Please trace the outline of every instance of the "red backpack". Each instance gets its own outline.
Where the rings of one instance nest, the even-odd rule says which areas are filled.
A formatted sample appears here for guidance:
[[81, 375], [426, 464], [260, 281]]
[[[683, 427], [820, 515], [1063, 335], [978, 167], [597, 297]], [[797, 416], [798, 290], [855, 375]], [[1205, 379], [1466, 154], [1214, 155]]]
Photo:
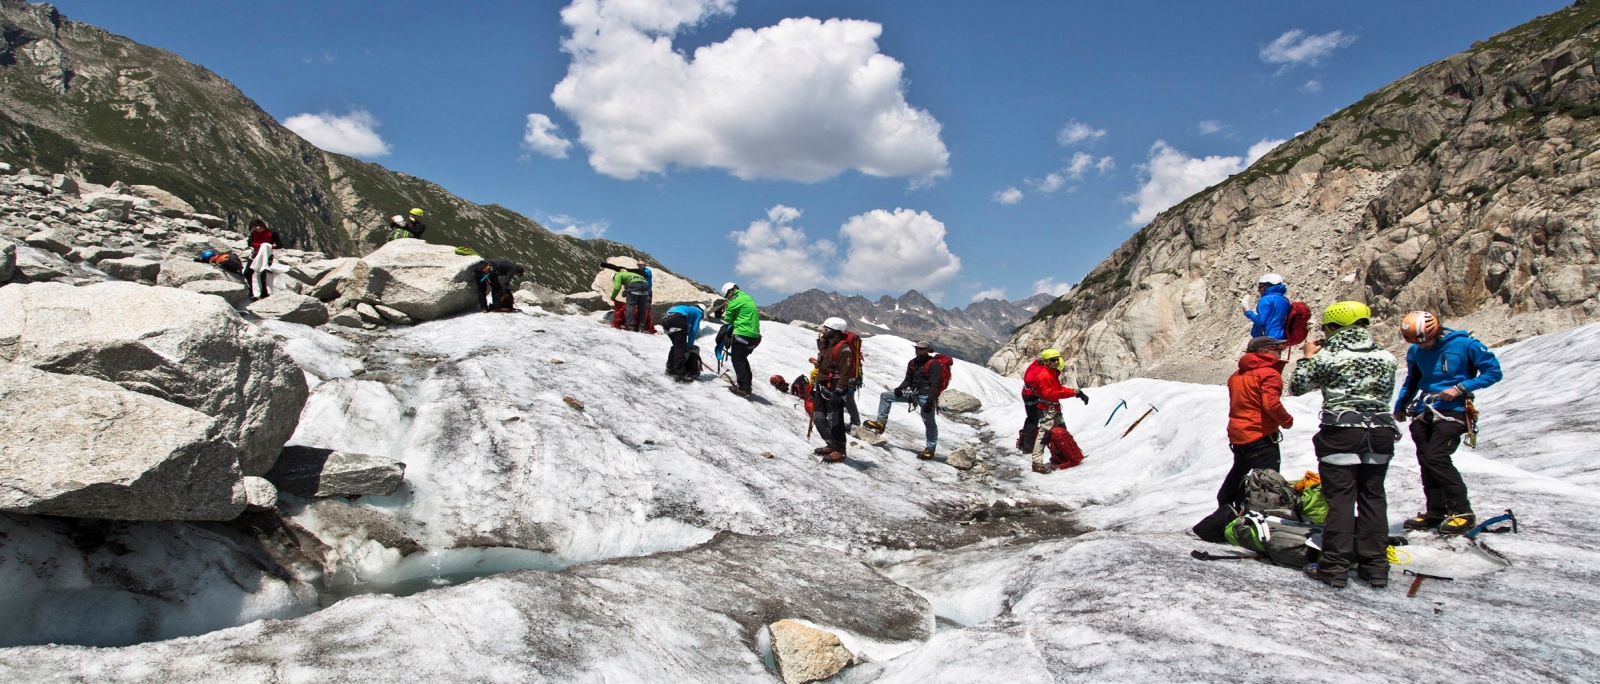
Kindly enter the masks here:
[[1287, 345], [1297, 345], [1303, 343], [1307, 337], [1310, 318], [1310, 309], [1303, 301], [1296, 301], [1291, 303], [1289, 311], [1285, 319], [1284, 327]]
[[[932, 396], [939, 396], [947, 389], [951, 380], [954, 360], [951, 356], [935, 353], [930, 356], [930, 364], [937, 363], [940, 367], [937, 372], [939, 373], [936, 388]], [[931, 373], [930, 369], [925, 364], [924, 371]]]

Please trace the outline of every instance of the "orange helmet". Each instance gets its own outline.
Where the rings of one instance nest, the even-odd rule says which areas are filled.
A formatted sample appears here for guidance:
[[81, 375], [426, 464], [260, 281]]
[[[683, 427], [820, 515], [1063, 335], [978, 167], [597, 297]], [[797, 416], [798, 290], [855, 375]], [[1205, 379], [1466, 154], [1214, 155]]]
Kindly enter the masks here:
[[1433, 341], [1440, 337], [1442, 329], [1437, 317], [1426, 311], [1414, 311], [1405, 315], [1400, 328], [1401, 335], [1407, 342], [1415, 344]]

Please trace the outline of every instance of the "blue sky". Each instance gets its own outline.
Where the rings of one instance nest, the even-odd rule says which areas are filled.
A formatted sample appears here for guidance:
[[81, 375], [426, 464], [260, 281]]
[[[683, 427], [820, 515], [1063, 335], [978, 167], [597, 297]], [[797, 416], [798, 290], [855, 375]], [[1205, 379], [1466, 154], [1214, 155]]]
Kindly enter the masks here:
[[471, 201], [503, 204], [559, 229], [632, 243], [703, 283], [737, 280], [764, 302], [811, 286], [874, 295], [916, 287], [954, 306], [986, 293], [1016, 299], [1076, 281], [1158, 210], [1246, 165], [1253, 155], [1408, 72], [1566, 3], [1556, 1], [1124, 3], [894, 1], [574, 0], [570, 2], [236, 2], [58, 0], [63, 14], [184, 56], [229, 79], [270, 113], [319, 144], [434, 181]]

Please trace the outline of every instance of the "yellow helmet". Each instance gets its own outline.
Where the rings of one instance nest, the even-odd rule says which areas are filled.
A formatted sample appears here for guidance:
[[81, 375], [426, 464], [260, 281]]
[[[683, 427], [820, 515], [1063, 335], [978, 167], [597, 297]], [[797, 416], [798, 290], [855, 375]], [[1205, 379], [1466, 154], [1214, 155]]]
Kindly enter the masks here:
[[1062, 361], [1060, 352], [1053, 348], [1042, 350], [1038, 358], [1047, 365], [1053, 367], [1058, 368], [1062, 365]]
[[420, 208], [414, 208], [409, 211], [410, 215], [421, 219], [424, 215], [424, 211]]
[[1352, 301], [1342, 301], [1327, 307], [1324, 311], [1322, 320], [1324, 325], [1332, 324], [1342, 327], [1351, 325], [1362, 319], [1371, 319], [1371, 313], [1369, 307], [1362, 302]]

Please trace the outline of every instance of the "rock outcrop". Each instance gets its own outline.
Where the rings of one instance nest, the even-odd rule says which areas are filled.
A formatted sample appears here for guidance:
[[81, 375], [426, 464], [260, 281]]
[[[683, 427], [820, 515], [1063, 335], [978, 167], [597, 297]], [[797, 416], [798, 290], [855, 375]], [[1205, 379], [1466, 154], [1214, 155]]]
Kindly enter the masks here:
[[885, 295], [874, 301], [858, 295], [849, 296], [812, 289], [762, 307], [763, 312], [783, 320], [820, 321], [836, 316], [848, 320], [852, 330], [866, 334], [889, 334], [912, 340], [927, 339], [941, 352], [976, 363], [983, 363], [1004, 343], [1019, 324], [1025, 322], [1038, 308], [1034, 299], [1018, 302], [990, 299], [974, 302], [963, 308], [940, 306], [914, 289], [897, 298]]
[[1600, 152], [1596, 39], [1600, 39], [1600, 3], [1579, 3], [1473, 45], [1471, 49], [1420, 69], [1341, 110], [1264, 156], [1250, 168], [1160, 214], [1084, 278], [1072, 292], [1044, 309], [990, 360], [991, 369], [1015, 375], [1044, 347], [1058, 347], [1068, 359], [1062, 378], [1070, 384], [1089, 385], [1135, 376], [1218, 382], [1229, 373], [1250, 332], [1239, 303], [1262, 273], [1276, 272], [1288, 279], [1290, 299], [1307, 301], [1316, 317], [1323, 306], [1342, 299], [1362, 299], [1374, 309], [1377, 338], [1397, 349], [1396, 322], [1409, 309], [1440, 312], [1447, 326], [1469, 329], [1492, 345], [1600, 319], [1600, 220]]
[[280, 490], [304, 497], [355, 496], [375, 495], [386, 496], [394, 493], [404, 480], [405, 464], [385, 457], [300, 446], [291, 446], [284, 449], [273, 468], [264, 477]]
[[808, 684], [830, 678], [852, 663], [854, 656], [841, 642], [837, 635], [793, 620], [781, 620], [768, 626], [772, 641], [772, 652], [780, 674], [786, 684]]
[[432, 244], [413, 239], [403, 239], [390, 242], [357, 262], [342, 289], [344, 298], [367, 303], [379, 303], [397, 310], [416, 320], [433, 320], [474, 308], [475, 290], [465, 271], [481, 257], [457, 255], [452, 247]]
[[327, 307], [321, 302], [314, 298], [290, 292], [278, 292], [251, 303], [246, 308], [251, 314], [264, 319], [273, 319], [291, 323], [296, 323], [315, 327], [327, 323], [329, 318]]
[[128, 389], [164, 399], [217, 418], [219, 433], [238, 449], [240, 466], [245, 475], [260, 475], [270, 469], [282, 447], [293, 432], [308, 392], [303, 374], [273, 338], [248, 325], [223, 300], [177, 289], [108, 282], [78, 287], [49, 283], [0, 287], [0, 361], [24, 363], [46, 371], [90, 376], [114, 382]]
[[22, 364], [0, 364], [0, 509], [6, 512], [130, 520], [231, 520], [243, 511], [247, 499], [233, 446], [216, 434], [212, 419], [202, 413], [95, 378], [47, 373]]

